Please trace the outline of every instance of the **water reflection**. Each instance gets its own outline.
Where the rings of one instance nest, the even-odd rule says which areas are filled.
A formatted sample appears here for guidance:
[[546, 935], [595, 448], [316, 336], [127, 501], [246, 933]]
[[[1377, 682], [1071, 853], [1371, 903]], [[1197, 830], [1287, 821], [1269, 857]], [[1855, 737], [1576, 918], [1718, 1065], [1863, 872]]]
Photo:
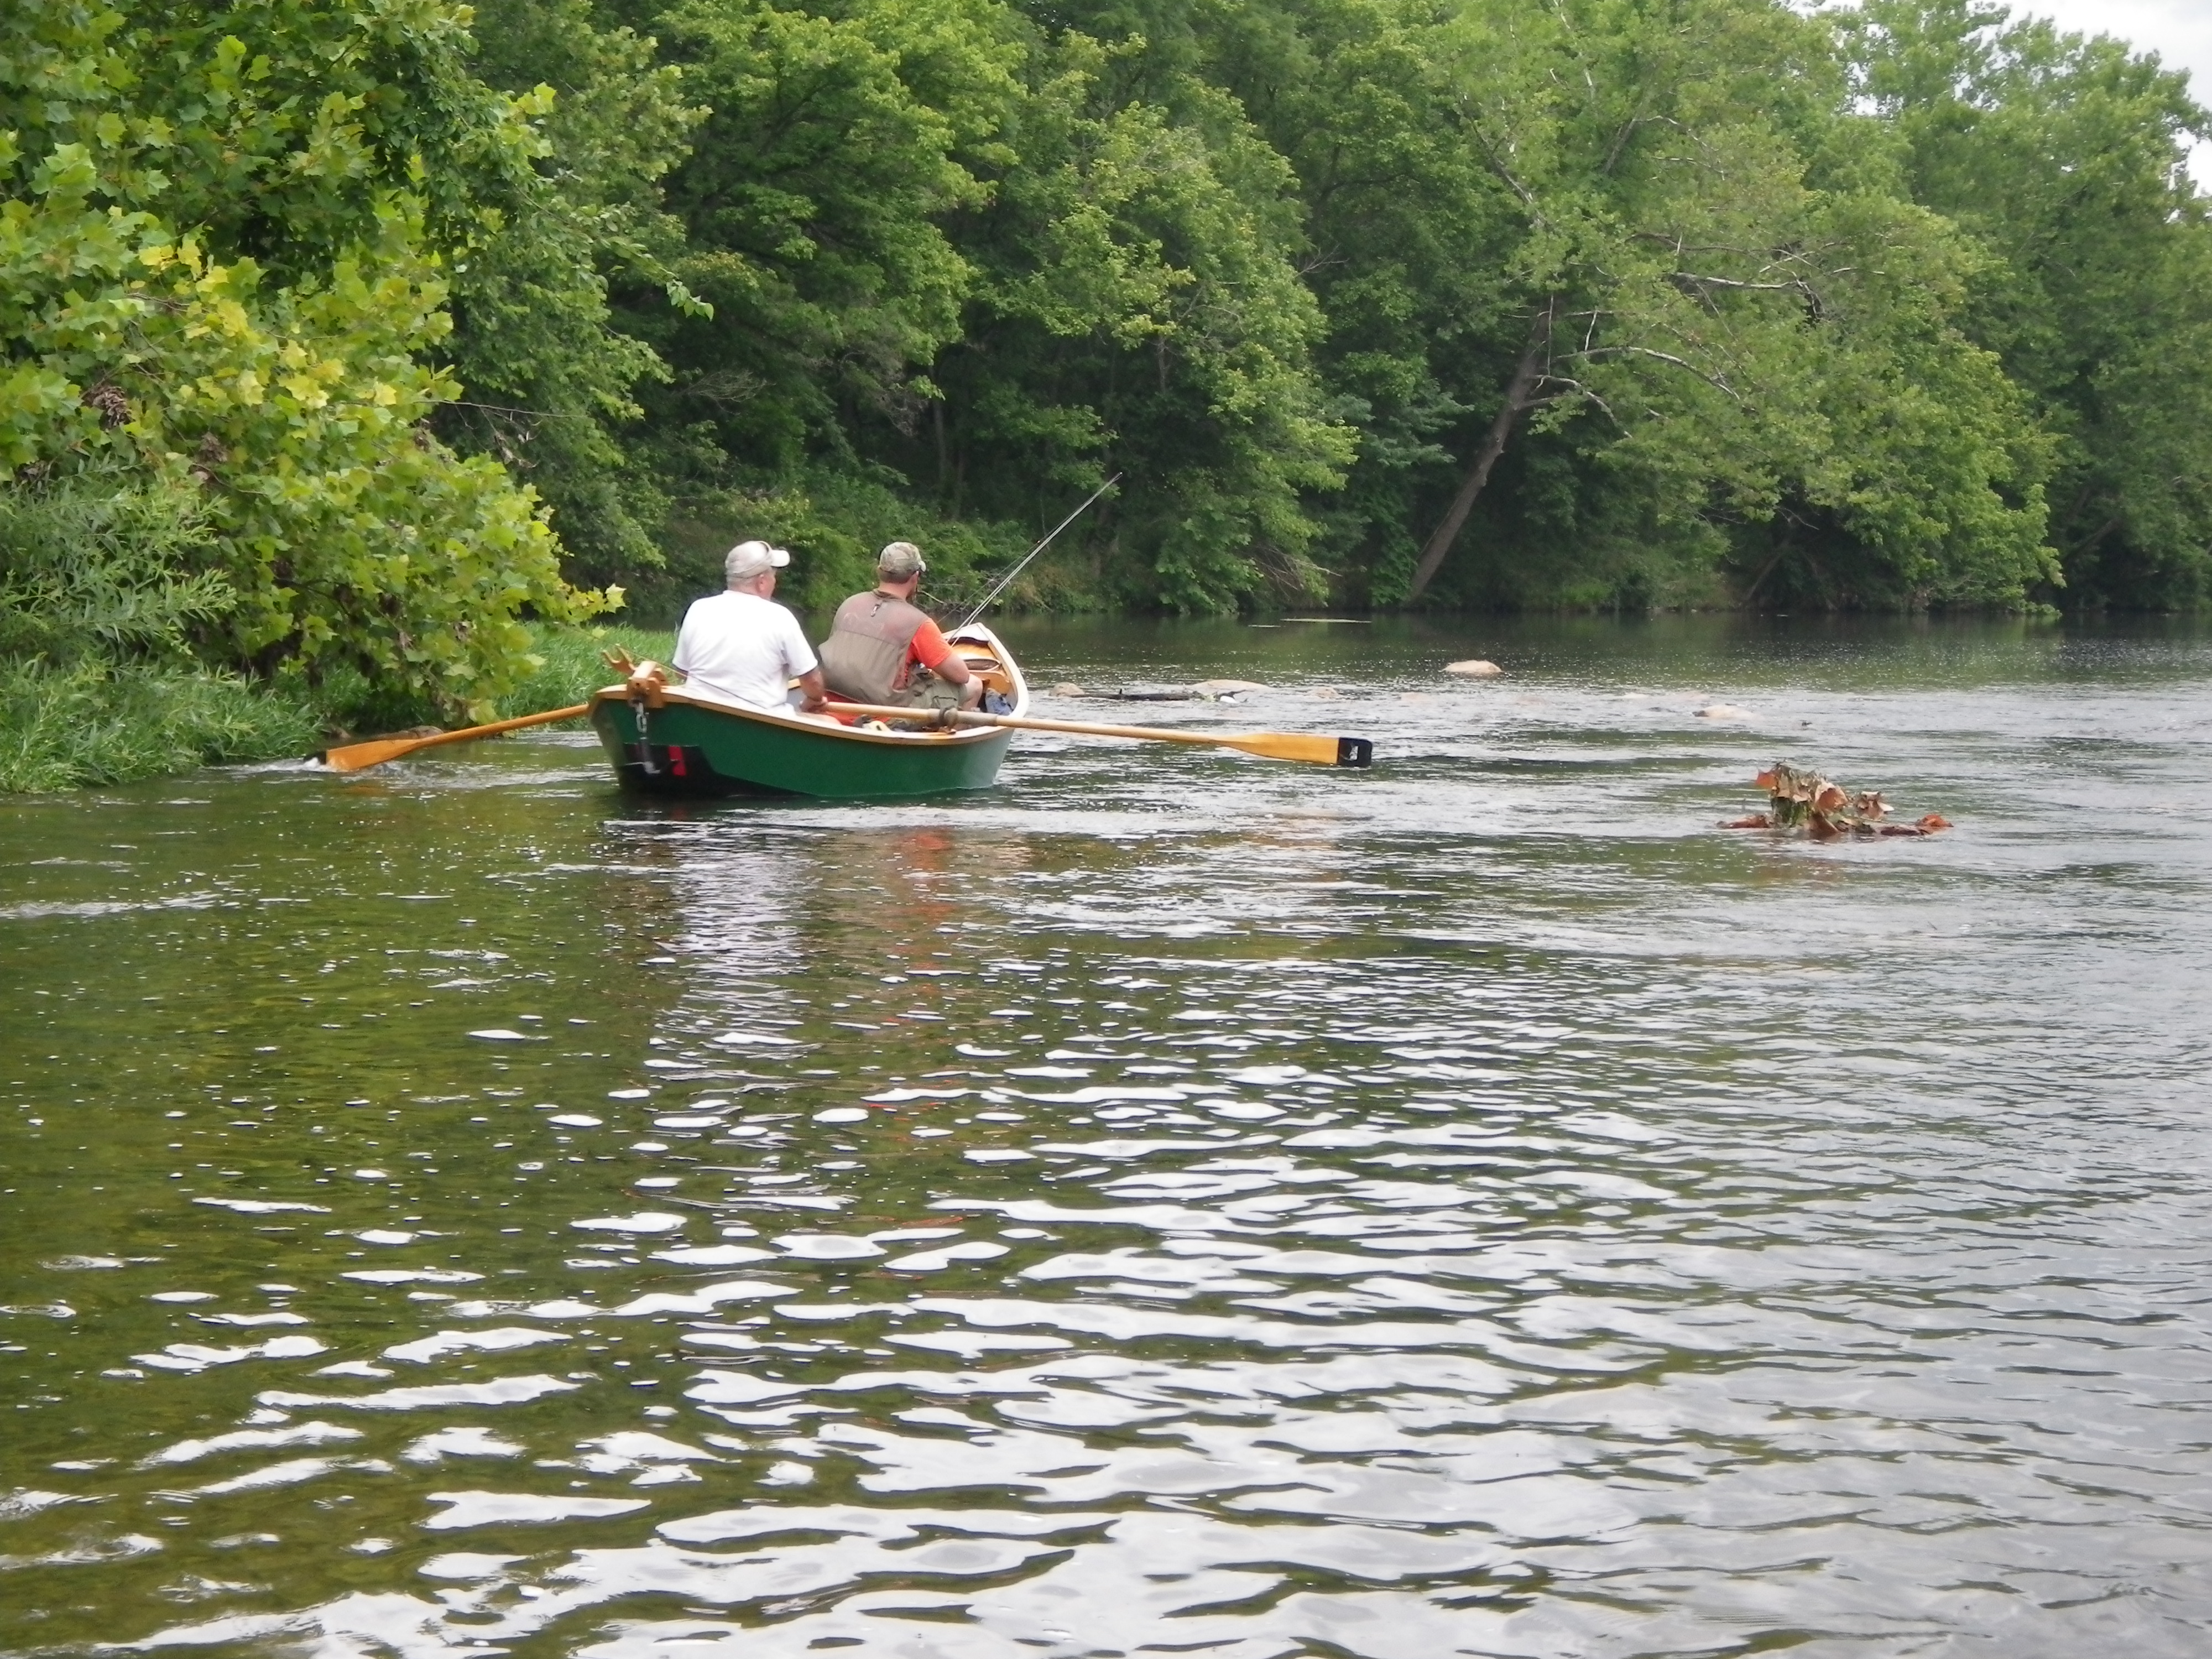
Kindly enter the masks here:
[[[1359, 680], [1390, 694], [1359, 718], [1399, 760], [1364, 779], [1075, 745], [1017, 750], [1006, 789], [969, 803], [671, 810], [617, 802], [588, 748], [556, 739], [425, 764], [368, 786], [268, 775], [8, 809], [0, 1289], [13, 1419], [0, 1456], [0, 1647], [28, 1654], [142, 1646], [329, 1654], [1327, 1655], [2011, 1652], [2195, 1652], [2202, 1624], [2204, 1173], [2205, 656], [2191, 639], [2070, 646], [2045, 633], [1742, 641], [1535, 627], [1509, 687], [1435, 687], [1431, 657], [1511, 654], [1497, 640], [1207, 643], [1201, 666], [1286, 684], [1254, 724], [1351, 723], [1315, 690]], [[1817, 849], [1709, 831], [1779, 742], [1965, 821], [1948, 842]], [[1174, 634], [1066, 638], [1053, 678], [1178, 678]], [[1700, 724], [1688, 695], [1723, 691], [1760, 714], [1748, 731]]]

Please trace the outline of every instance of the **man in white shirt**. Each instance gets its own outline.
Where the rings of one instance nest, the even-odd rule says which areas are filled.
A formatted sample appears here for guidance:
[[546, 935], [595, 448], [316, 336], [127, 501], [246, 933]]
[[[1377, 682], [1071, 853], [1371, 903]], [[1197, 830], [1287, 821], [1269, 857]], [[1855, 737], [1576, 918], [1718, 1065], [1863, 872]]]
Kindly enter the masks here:
[[697, 600], [689, 608], [678, 634], [672, 665], [685, 676], [684, 693], [707, 700], [776, 711], [788, 709], [788, 683], [798, 680], [805, 712], [818, 713], [824, 708], [824, 685], [816, 657], [793, 614], [772, 600], [777, 570], [789, 564], [790, 553], [761, 540], [738, 543], [725, 557], [727, 591]]

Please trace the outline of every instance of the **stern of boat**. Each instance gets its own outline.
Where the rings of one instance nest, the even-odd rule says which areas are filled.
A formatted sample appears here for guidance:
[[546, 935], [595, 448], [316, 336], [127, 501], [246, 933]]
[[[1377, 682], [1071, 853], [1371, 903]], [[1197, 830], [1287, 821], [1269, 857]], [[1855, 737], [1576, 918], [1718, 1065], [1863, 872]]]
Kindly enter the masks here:
[[970, 672], [981, 676], [987, 689], [1006, 698], [1010, 707], [1001, 712], [1020, 716], [1029, 714], [1030, 690], [1012, 653], [990, 628], [977, 622], [946, 630], [947, 642], [959, 649]]

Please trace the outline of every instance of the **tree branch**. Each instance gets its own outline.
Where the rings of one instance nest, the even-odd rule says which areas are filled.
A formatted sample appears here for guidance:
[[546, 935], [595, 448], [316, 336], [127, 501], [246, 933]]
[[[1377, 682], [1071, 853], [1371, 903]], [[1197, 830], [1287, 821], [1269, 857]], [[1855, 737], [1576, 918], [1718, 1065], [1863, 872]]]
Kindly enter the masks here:
[[[1556, 386], [1565, 388], [1586, 399], [1601, 410], [1618, 429], [1626, 434], [1627, 429], [1610, 404], [1599, 394], [1579, 380], [1547, 372], [1538, 376], [1538, 385], [1546, 387]], [[1555, 401], [1553, 398], [1531, 398], [1528, 406]]]
[[1701, 369], [1681, 357], [1651, 348], [1636, 345], [1614, 345], [1595, 348], [1578, 354], [1591, 359], [1614, 355], [1631, 355], [1649, 357], [1679, 368], [1711, 385], [1741, 404], [1742, 397], [1723, 377]]
[[1802, 279], [1778, 282], [1754, 282], [1679, 270], [1668, 273], [1668, 280], [1679, 289], [1695, 298], [1710, 299], [1705, 290], [1722, 289], [1741, 292], [1797, 293], [1803, 297], [1810, 319], [1819, 321], [1825, 318], [1825, 307], [1818, 292]]
[[1549, 345], [1553, 319], [1553, 301], [1548, 301], [1546, 309], [1536, 320], [1500, 408], [1474, 459], [1451, 505], [1423, 549], [1407, 594], [1407, 603], [1419, 599], [1449, 551], [1522, 415], [1533, 404], [1531, 394], [1540, 376], [1539, 366]]

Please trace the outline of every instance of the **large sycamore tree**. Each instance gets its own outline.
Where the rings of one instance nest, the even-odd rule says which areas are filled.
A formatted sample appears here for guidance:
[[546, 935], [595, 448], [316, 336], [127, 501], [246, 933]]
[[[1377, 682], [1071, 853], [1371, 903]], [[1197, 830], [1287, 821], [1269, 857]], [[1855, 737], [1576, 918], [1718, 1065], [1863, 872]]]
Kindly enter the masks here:
[[1463, 142], [1510, 204], [1500, 314], [1519, 331], [1487, 386], [1464, 394], [1477, 416], [1456, 446], [1457, 480], [1425, 538], [1403, 593], [1417, 600], [1444, 567], [1510, 448], [1526, 434], [1571, 458], [1581, 491], [1629, 496], [1633, 540], [1687, 555], [1691, 570], [1759, 555], [1748, 582], [1818, 586], [1832, 604], [2015, 601], [2053, 570], [2044, 548], [2043, 453], [1997, 361], [1958, 326], [1977, 255], [1942, 219], [1909, 201], [1875, 125], [1853, 114], [1825, 27], [1759, 0], [1470, 0], [1447, 27], [1449, 105]]

